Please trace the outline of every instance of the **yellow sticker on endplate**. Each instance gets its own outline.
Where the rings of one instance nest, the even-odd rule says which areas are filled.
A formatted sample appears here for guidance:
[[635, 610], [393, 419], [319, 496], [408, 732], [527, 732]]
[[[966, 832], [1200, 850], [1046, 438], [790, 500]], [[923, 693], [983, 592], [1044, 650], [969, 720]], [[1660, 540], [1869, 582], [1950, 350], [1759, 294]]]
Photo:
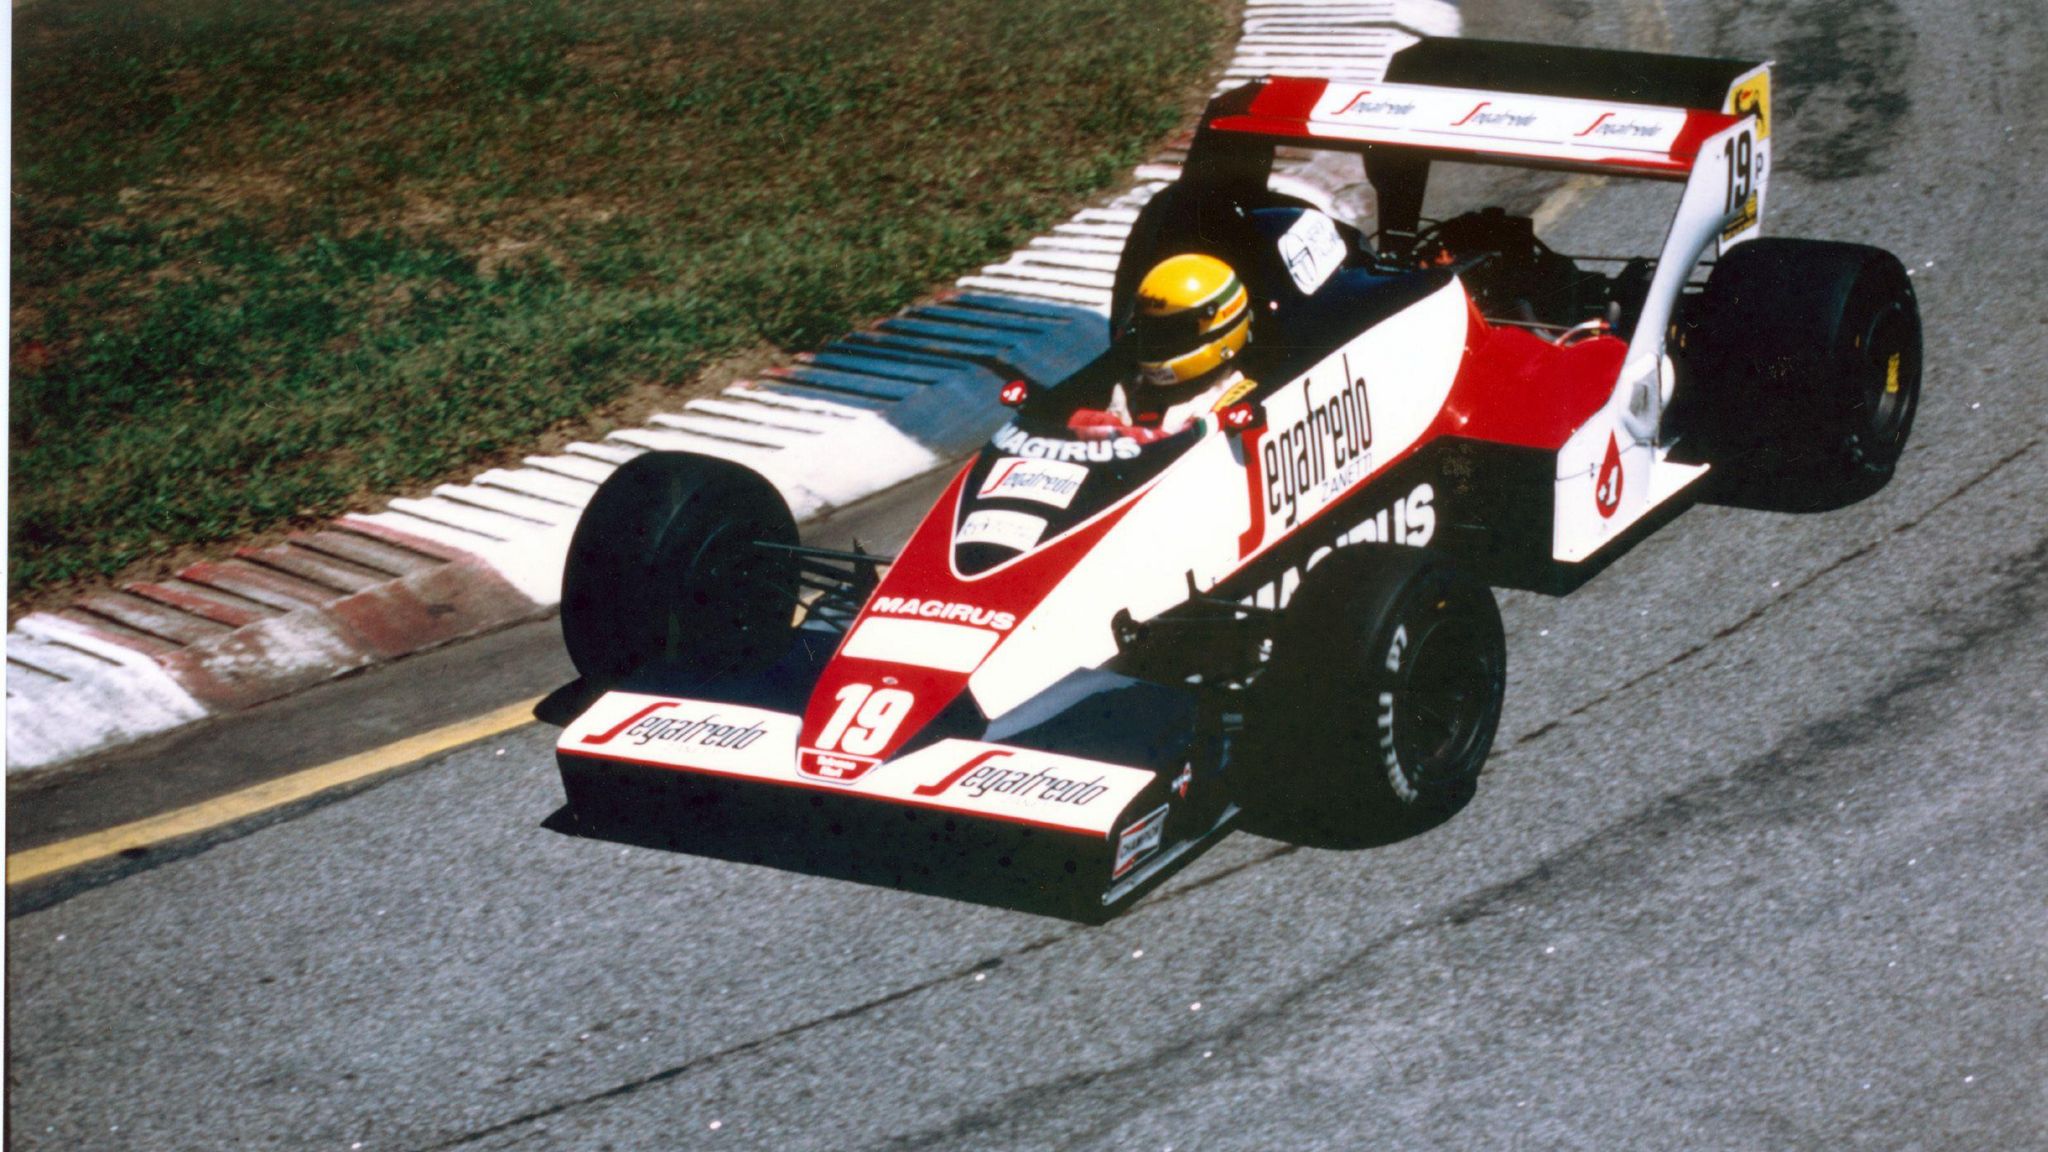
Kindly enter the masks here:
[[1760, 140], [1769, 138], [1771, 128], [1770, 107], [1769, 74], [1766, 69], [1738, 86], [1729, 99], [1727, 110], [1738, 116], [1753, 115], [1757, 118], [1757, 136]]
[[1887, 380], [1885, 389], [1886, 395], [1896, 395], [1900, 389], [1899, 376], [1901, 354], [1895, 353], [1889, 357], [1887, 367]]

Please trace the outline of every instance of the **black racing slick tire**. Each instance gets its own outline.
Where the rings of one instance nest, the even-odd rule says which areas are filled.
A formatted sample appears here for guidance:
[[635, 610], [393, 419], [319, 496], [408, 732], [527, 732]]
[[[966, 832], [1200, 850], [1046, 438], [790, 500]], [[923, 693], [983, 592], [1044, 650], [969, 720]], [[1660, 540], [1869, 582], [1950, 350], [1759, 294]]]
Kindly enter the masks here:
[[1842, 506], [1881, 490], [1894, 473], [1917, 411], [1922, 369], [1921, 323], [1912, 284], [1898, 258], [1878, 248], [1834, 242], [1765, 238], [1738, 245], [1716, 263], [1703, 293], [1684, 310], [1676, 342], [1685, 373], [1670, 417], [1688, 457], [1714, 466], [1710, 495], [1723, 504], [1786, 511], [1823, 510]]
[[661, 660], [690, 675], [706, 680], [761, 671], [782, 657], [792, 641], [797, 576], [793, 556], [757, 544], [795, 545], [798, 534], [787, 504], [768, 481], [741, 465], [687, 453], [653, 452], [628, 460], [601, 485], [576, 525], [564, 571], [561, 622], [567, 653], [584, 680], [597, 687], [609, 687], [645, 664]]
[[1435, 825], [1459, 811], [1473, 796], [1500, 719], [1505, 685], [1505, 647], [1501, 619], [1490, 589], [1466, 578], [1430, 552], [1391, 545], [1361, 545], [1336, 550], [1310, 569], [1284, 612], [1266, 671], [1256, 683], [1247, 721], [1252, 777], [1241, 801], [1257, 821], [1281, 836], [1335, 847], [1383, 842]]

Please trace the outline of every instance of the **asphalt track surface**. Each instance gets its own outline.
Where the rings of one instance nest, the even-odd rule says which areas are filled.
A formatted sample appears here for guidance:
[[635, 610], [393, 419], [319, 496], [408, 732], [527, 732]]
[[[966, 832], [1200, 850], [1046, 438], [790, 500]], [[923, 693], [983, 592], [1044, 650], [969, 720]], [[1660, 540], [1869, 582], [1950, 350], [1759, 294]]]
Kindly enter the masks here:
[[[1580, 3], [1511, 13], [1468, 7], [1468, 33], [1773, 55], [1780, 60], [1772, 232], [1882, 243], [1914, 266], [1927, 326], [1927, 395], [1899, 481], [1870, 502], [1819, 517], [1694, 510], [1567, 600], [1508, 594], [1509, 709], [1478, 800], [1436, 832], [1362, 853], [1302, 849], [1237, 833], [1119, 920], [1099, 928], [854, 884], [554, 835], [538, 825], [560, 802], [547, 729], [531, 726], [200, 851], [57, 894], [8, 922], [8, 1145], [14, 1148], [710, 1148], [2043, 1148], [2048, 1101], [2048, 461], [2038, 367], [2045, 334], [2048, 33], [2039, 10], [1905, 0], [1738, 5], [1671, 1], [1665, 8]], [[1567, 251], [1657, 232], [1662, 214], [1613, 189], [1550, 185], [1510, 191], [1549, 206]], [[499, 676], [538, 632], [444, 655], [428, 677], [361, 683], [419, 694]], [[266, 710], [267, 740], [307, 756], [344, 739], [341, 705]], [[862, 512], [872, 533], [911, 514], [888, 501]], [[191, 770], [175, 747], [157, 752], [160, 777]]]

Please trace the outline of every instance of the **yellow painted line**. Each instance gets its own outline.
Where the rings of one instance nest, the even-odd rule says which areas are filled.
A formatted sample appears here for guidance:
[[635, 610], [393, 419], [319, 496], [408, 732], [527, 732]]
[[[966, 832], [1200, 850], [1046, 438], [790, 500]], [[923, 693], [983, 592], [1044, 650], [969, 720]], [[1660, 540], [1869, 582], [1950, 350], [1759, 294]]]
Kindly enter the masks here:
[[474, 718], [435, 729], [381, 747], [245, 788], [201, 803], [87, 835], [9, 855], [6, 859], [6, 882], [11, 887], [140, 848], [146, 848], [217, 828], [327, 791], [383, 775], [426, 758], [533, 722], [532, 711], [543, 697], [535, 697]]

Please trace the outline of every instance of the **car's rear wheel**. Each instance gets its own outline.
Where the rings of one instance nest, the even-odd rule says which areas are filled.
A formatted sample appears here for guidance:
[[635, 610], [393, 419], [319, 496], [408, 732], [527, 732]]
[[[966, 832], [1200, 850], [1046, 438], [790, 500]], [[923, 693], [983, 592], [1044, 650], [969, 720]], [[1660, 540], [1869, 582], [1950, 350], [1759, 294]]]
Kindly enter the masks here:
[[1911, 282], [1896, 256], [1869, 246], [1795, 239], [1759, 239], [1734, 247], [1716, 263], [1704, 292], [1686, 309], [1678, 330], [1678, 350], [1685, 367], [1685, 386], [1674, 400], [1669, 422], [1687, 456], [1714, 465], [1713, 496], [1727, 504], [1780, 510], [1819, 510], [1843, 505], [1875, 492], [1892, 477], [1910, 432], [1919, 396], [1922, 360], [1920, 319]]
[[1276, 833], [1328, 844], [1368, 843], [1411, 833], [1447, 819], [1472, 798], [1499, 721], [1506, 682], [1503, 627], [1491, 592], [1424, 550], [1366, 544], [1338, 550], [1310, 570], [1285, 611], [1267, 670], [1256, 683], [1247, 721], [1248, 775], [1240, 802]]
[[795, 545], [798, 533], [785, 500], [763, 477], [735, 463], [691, 454], [655, 452], [629, 460], [602, 484], [578, 522], [565, 565], [561, 617], [565, 645], [578, 672], [593, 686], [607, 687], [649, 662], [666, 660], [683, 673], [705, 679], [756, 672], [780, 659], [792, 640], [796, 572], [792, 556], [758, 544]]

